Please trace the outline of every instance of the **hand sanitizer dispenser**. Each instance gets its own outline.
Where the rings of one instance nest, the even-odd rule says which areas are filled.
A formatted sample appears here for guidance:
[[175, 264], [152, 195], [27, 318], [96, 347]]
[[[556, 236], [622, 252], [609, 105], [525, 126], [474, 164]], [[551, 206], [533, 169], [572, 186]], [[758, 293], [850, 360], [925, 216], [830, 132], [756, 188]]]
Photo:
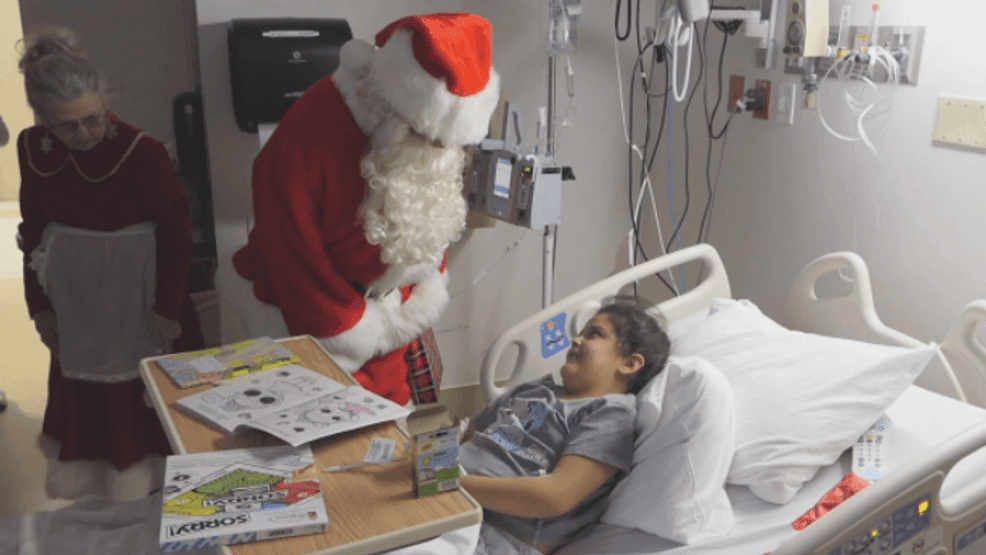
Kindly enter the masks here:
[[342, 45], [354, 37], [347, 21], [342, 19], [318, 19], [282, 18], [278, 19], [236, 19], [229, 21], [228, 39], [231, 86], [235, 119], [241, 130], [250, 133], [257, 133], [259, 123], [272, 123], [280, 121], [284, 114], [303, 93], [320, 79], [333, 73], [339, 65], [339, 53]]

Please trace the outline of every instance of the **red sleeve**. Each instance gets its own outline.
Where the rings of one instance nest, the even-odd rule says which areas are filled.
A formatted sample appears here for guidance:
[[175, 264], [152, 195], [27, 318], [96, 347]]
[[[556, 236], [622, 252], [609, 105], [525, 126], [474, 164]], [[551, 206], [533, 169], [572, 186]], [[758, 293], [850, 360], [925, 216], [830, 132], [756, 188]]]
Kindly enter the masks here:
[[26, 300], [31, 318], [41, 312], [53, 310], [49, 300], [44, 294], [36, 273], [27, 265], [31, 262], [30, 253], [40, 244], [43, 232], [48, 222], [42, 209], [39, 190], [40, 184], [39, 176], [29, 168], [26, 153], [26, 148], [28, 129], [20, 133], [17, 143], [21, 180], [19, 199], [22, 221], [18, 228], [20, 236], [19, 246], [24, 253], [24, 283]]
[[193, 256], [193, 251], [190, 216], [190, 202], [181, 186], [181, 179], [162, 144], [153, 138], [143, 137], [133, 155], [137, 164], [138, 187], [144, 192], [145, 209], [156, 226], [157, 268], [156, 301], [153, 310], [161, 316], [176, 321], [180, 319], [182, 303], [186, 294], [188, 274]]
[[[362, 195], [362, 190], [355, 192], [346, 184], [341, 183], [330, 167], [325, 167], [317, 148], [307, 149], [304, 124], [287, 129], [291, 122], [286, 119], [254, 162], [253, 171], [254, 209], [256, 224], [251, 242], [255, 242], [267, 284], [257, 284], [262, 288], [267, 285], [281, 311], [289, 331], [294, 335], [309, 334], [319, 337], [335, 336], [355, 326], [364, 313], [366, 305], [362, 295], [340, 275], [326, 252], [322, 231], [326, 197], [331, 196], [342, 204], [346, 204], [342, 197], [353, 194]], [[343, 146], [339, 152], [328, 152], [327, 156], [347, 156]]]

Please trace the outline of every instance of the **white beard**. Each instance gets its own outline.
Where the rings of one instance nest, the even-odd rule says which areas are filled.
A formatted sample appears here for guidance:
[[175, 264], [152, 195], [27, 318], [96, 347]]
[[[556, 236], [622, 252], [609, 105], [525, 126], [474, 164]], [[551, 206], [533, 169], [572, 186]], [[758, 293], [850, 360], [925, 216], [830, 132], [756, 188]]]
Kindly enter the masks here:
[[390, 116], [377, 126], [372, 137], [371, 151], [361, 160], [361, 174], [367, 181], [369, 189], [361, 208], [366, 236], [368, 243], [381, 246], [381, 259], [386, 265], [439, 264], [452, 241], [458, 239], [464, 227], [467, 208], [462, 193], [462, 174], [465, 157], [462, 148], [457, 146], [437, 147], [410, 132], [408, 125], [396, 117]]

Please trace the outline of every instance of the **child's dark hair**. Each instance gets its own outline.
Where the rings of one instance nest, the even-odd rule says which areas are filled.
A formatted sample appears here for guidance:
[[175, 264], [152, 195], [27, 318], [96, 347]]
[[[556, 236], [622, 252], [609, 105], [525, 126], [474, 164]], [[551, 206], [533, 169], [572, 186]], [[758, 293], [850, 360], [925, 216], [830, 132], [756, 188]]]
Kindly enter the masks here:
[[622, 356], [626, 357], [636, 353], [641, 355], [645, 361], [644, 366], [638, 370], [628, 384], [628, 392], [635, 395], [641, 391], [652, 378], [660, 374], [666, 364], [670, 350], [670, 341], [657, 319], [642, 308], [634, 296], [622, 295], [606, 298], [598, 314], [607, 314], [612, 321]]

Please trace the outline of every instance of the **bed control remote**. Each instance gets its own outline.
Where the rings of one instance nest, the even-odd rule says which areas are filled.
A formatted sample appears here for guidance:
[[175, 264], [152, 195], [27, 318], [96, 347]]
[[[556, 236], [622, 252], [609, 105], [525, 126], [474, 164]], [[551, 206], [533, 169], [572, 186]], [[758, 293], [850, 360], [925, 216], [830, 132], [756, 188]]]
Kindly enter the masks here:
[[883, 478], [889, 472], [887, 457], [888, 451], [888, 440], [890, 421], [888, 417], [883, 416], [853, 444], [853, 472], [859, 476], [871, 481]]

